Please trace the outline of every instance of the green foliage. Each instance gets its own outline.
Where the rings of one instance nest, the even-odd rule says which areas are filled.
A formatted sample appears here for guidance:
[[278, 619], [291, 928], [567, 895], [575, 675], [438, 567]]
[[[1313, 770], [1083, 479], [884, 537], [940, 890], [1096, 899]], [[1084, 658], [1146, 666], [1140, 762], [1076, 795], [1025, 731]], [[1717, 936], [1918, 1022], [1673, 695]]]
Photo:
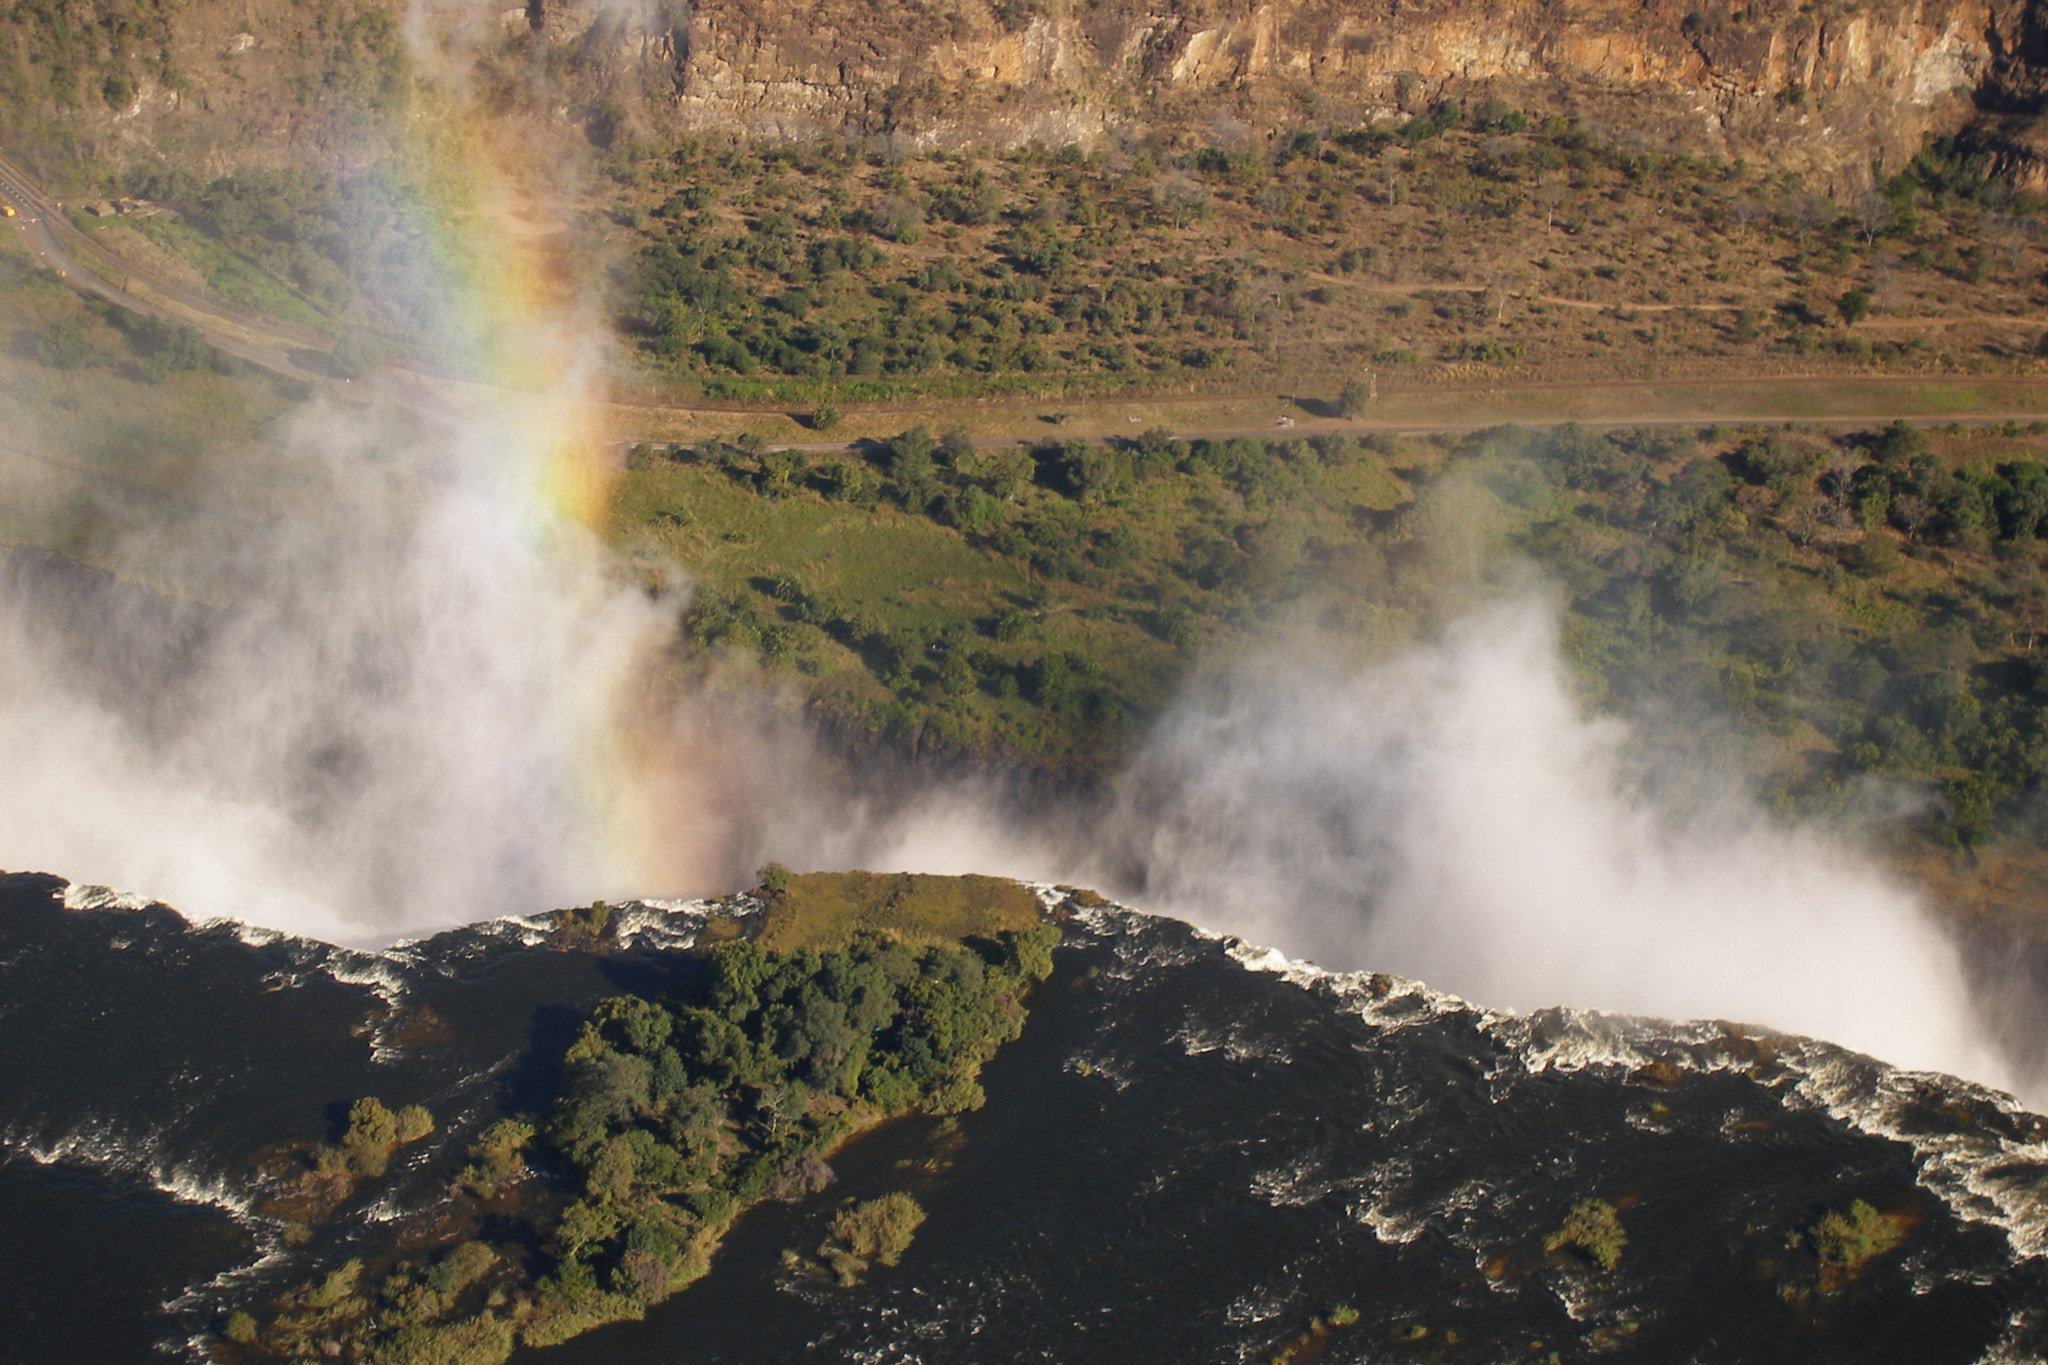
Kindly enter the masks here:
[[[1037, 922], [1002, 930], [997, 906], [964, 917], [955, 905], [950, 926], [989, 926], [987, 937], [911, 945], [862, 930], [836, 949], [777, 952], [728, 938], [703, 948], [704, 971], [682, 995], [661, 1002], [621, 995], [598, 1003], [564, 1057], [562, 1090], [539, 1130], [574, 1180], [575, 1195], [536, 1231], [550, 1266], [533, 1284], [531, 1313], [518, 1321], [517, 1338], [528, 1346], [560, 1342], [601, 1323], [634, 1317], [700, 1276], [730, 1221], [762, 1198], [801, 1198], [831, 1181], [823, 1156], [861, 1125], [917, 1108], [949, 1114], [978, 1106], [980, 1064], [1023, 1027], [1025, 992], [1050, 973], [1058, 929]], [[375, 1291], [390, 1308], [371, 1326], [356, 1306], [357, 1265], [299, 1296], [305, 1307], [344, 1316], [386, 1360], [500, 1360], [513, 1335], [488, 1306], [474, 1312], [480, 1287], [518, 1271], [518, 1256], [479, 1240], [456, 1244], [424, 1270], [401, 1263]], [[895, 1263], [923, 1215], [906, 1196], [890, 1196], [842, 1214], [831, 1243], [843, 1274]], [[535, 1127], [509, 1118], [482, 1134], [457, 1185], [483, 1199], [518, 1177]], [[895, 906], [902, 923], [930, 930], [945, 896], [916, 880], [845, 876], [854, 895], [883, 887], [883, 898], [842, 904], [851, 917]], [[400, 1120], [367, 1100], [355, 1106], [366, 1144], [396, 1130]], [[790, 901], [830, 893], [836, 881], [786, 874], [775, 915]], [[286, 1345], [315, 1324], [287, 1313], [264, 1339]], [[980, 888], [968, 889], [967, 905], [987, 899]]]
[[373, 1096], [358, 1100], [351, 1108], [348, 1127], [341, 1144], [352, 1168], [361, 1175], [376, 1176], [383, 1173], [389, 1157], [399, 1144], [397, 1117]]
[[1369, 409], [1373, 395], [1372, 385], [1366, 380], [1354, 377], [1346, 381], [1340, 393], [1338, 404], [1339, 414], [1349, 420], [1364, 416]]
[[458, 1179], [460, 1184], [482, 1197], [488, 1198], [505, 1186], [522, 1178], [526, 1172], [524, 1153], [535, 1135], [534, 1125], [523, 1120], [508, 1118], [499, 1121], [486, 1130], [468, 1152], [470, 1163]]
[[143, 314], [115, 310], [113, 319], [127, 335], [145, 376], [153, 382], [166, 382], [180, 375], [209, 371], [220, 374], [234, 373], [235, 361], [212, 347], [198, 330], [187, 325]]
[[1599, 1199], [1590, 1199], [1574, 1206], [1561, 1226], [1545, 1238], [1544, 1249], [1550, 1252], [1569, 1249], [1582, 1253], [1603, 1271], [1613, 1271], [1628, 1240], [1622, 1229], [1615, 1206]]
[[499, 1365], [510, 1356], [514, 1342], [514, 1324], [487, 1311], [476, 1317], [449, 1323], [411, 1323], [393, 1332], [377, 1356], [380, 1365]]
[[314, 1154], [317, 1174], [346, 1181], [382, 1176], [394, 1151], [432, 1133], [434, 1126], [430, 1113], [421, 1106], [406, 1106], [395, 1114], [375, 1097], [363, 1097], [350, 1106], [347, 1128], [338, 1146], [321, 1149]]
[[430, 1135], [434, 1130], [433, 1120], [429, 1112], [422, 1106], [412, 1105], [401, 1108], [395, 1115], [395, 1139], [397, 1145], [406, 1145]]
[[341, 377], [352, 380], [368, 376], [393, 358], [394, 348], [388, 340], [362, 328], [352, 327], [345, 330], [337, 340], [329, 357], [331, 368]]
[[1806, 1241], [1823, 1266], [1853, 1272], [1870, 1260], [1895, 1248], [1904, 1237], [1898, 1225], [1880, 1213], [1866, 1201], [1856, 1199], [1846, 1213], [1830, 1209], [1806, 1231]]
[[851, 1287], [871, 1265], [895, 1266], [925, 1218], [924, 1209], [910, 1196], [900, 1192], [895, 1192], [842, 1210], [832, 1221], [828, 1239], [819, 1249], [818, 1255], [832, 1268], [842, 1287]]
[[307, 1291], [303, 1297], [307, 1306], [316, 1309], [330, 1308], [352, 1295], [363, 1270], [361, 1260], [351, 1259], [331, 1272], [315, 1287]]
[[96, 351], [88, 336], [84, 320], [76, 314], [60, 318], [46, 327], [36, 346], [37, 358], [47, 365], [60, 370], [80, 369], [96, 360]]
[[597, 901], [586, 907], [579, 907], [557, 912], [554, 918], [555, 929], [568, 943], [594, 945], [602, 942], [609, 930], [611, 919], [611, 910], [607, 902]]
[[948, 742], [1083, 774], [1115, 765], [1142, 718], [1172, 695], [1193, 645], [1240, 648], [1277, 620], [1312, 621], [1333, 648], [1380, 651], [1422, 634], [1447, 602], [1514, 584], [1497, 566], [1532, 560], [1560, 590], [1571, 664], [1595, 706], [1683, 702], [1733, 718], [1753, 737], [1818, 734], [1795, 763], [1775, 741], [1744, 746], [1759, 789], [1785, 813], [1826, 817], [1862, 773], [1919, 785], [1935, 802], [1911, 827], [1937, 845], [1981, 845], [2031, 828], [2031, 795], [2048, 769], [2047, 577], [2039, 548], [2048, 536], [2048, 449], [2028, 430], [1937, 435], [1901, 422], [1875, 431], [1495, 429], [1447, 440], [1192, 440], [1152, 431], [1123, 442], [948, 450], [928, 432], [905, 432], [862, 469], [907, 515], [876, 519], [815, 481], [764, 518], [755, 468], [660, 470], [639, 477], [695, 510], [688, 552], [735, 588], [701, 593], [690, 627], [700, 640], [780, 659], [786, 637], [810, 630], [803, 668], [816, 703], [902, 744]]

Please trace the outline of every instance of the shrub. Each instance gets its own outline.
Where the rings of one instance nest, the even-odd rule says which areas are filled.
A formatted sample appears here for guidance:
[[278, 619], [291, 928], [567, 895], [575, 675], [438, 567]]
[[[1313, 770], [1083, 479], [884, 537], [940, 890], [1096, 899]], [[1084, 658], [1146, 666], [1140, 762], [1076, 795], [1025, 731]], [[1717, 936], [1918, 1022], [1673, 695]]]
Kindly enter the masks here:
[[1897, 568], [1901, 558], [1896, 543], [1889, 535], [1879, 531], [1870, 531], [1859, 541], [1848, 549], [1844, 557], [1849, 569], [1864, 577], [1880, 577]]
[[920, 1205], [906, 1193], [893, 1192], [878, 1199], [862, 1203], [839, 1213], [832, 1222], [829, 1239], [818, 1252], [837, 1272], [842, 1285], [851, 1285], [870, 1264], [896, 1265], [926, 1216]]
[[434, 1130], [433, 1120], [429, 1112], [423, 1106], [413, 1105], [401, 1108], [396, 1115], [396, 1140], [399, 1145], [409, 1144], [430, 1135]]
[[399, 1143], [397, 1117], [374, 1097], [364, 1097], [351, 1106], [348, 1128], [342, 1140], [342, 1149], [347, 1155], [350, 1167], [358, 1174], [366, 1176], [382, 1175], [391, 1154]]
[[1898, 1226], [1865, 1201], [1855, 1200], [1846, 1214], [1830, 1209], [1807, 1232], [1807, 1241], [1823, 1265], [1851, 1271], [1897, 1246], [1904, 1236]]
[[366, 377], [392, 359], [392, 347], [386, 340], [372, 333], [353, 327], [341, 335], [330, 354], [330, 366], [335, 373], [346, 380]]
[[1546, 1238], [1543, 1248], [1550, 1253], [1569, 1248], [1583, 1254], [1604, 1271], [1611, 1271], [1616, 1265], [1627, 1239], [1621, 1227], [1615, 1206], [1602, 1200], [1590, 1199], [1575, 1205], [1559, 1228]]
[[464, 1170], [462, 1182], [484, 1194], [524, 1174], [523, 1152], [535, 1134], [532, 1124], [518, 1119], [504, 1119], [486, 1130], [468, 1152], [472, 1165]]
[[1348, 419], [1360, 417], [1366, 412], [1372, 399], [1372, 386], [1368, 381], [1353, 377], [1345, 383], [1340, 394], [1338, 405], [1340, 415]]
[[60, 319], [46, 328], [36, 347], [38, 359], [53, 368], [67, 370], [81, 368], [92, 362], [95, 352], [81, 319], [75, 315]]

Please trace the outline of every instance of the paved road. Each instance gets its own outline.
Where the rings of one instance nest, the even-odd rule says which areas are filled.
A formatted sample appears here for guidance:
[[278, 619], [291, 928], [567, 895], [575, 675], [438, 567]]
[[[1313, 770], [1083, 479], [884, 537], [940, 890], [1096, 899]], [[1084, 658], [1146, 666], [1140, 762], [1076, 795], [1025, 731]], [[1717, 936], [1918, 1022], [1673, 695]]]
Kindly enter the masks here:
[[330, 377], [322, 358], [332, 343], [317, 334], [207, 296], [116, 256], [73, 227], [60, 208], [19, 168], [0, 157], [0, 200], [16, 210], [16, 217], [0, 221], [17, 230], [35, 257], [80, 292], [96, 295], [122, 308], [195, 327], [219, 350], [282, 374], [308, 381]]

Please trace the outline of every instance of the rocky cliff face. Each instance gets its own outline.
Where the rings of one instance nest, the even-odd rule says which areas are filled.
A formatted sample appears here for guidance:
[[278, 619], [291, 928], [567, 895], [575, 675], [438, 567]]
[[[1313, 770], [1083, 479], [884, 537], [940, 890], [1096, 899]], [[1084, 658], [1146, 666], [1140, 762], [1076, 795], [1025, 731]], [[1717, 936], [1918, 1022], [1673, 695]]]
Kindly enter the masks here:
[[1676, 0], [1480, 0], [1476, 3], [1305, 0], [1151, 8], [1124, 0], [1048, 13], [994, 12], [974, 0], [940, 9], [766, 0], [717, 0], [692, 12], [676, 69], [675, 118], [694, 127], [738, 127], [763, 136], [852, 127], [938, 143], [1090, 140], [1158, 129], [1226, 143], [1290, 126], [1402, 118], [1444, 98], [1500, 98], [1533, 112], [1575, 114], [1620, 135], [1698, 147], [1817, 173], [1830, 183], [1866, 177], [1873, 158], [1897, 166], [1929, 131], [1952, 132], [1971, 117], [1975, 92], [2016, 44], [2019, 6], [1994, 0], [1945, 0], [1859, 8], [1713, 0], [1698, 10]]
[[[1854, 189], [1876, 165], [1899, 166], [1927, 135], [1969, 128], [2017, 174], [2031, 175], [2031, 120], [2044, 101], [2034, 50], [2043, 46], [2021, 0], [1808, 0], [1348, 0], [862, 0], [538, 0], [511, 6], [369, 0], [314, 6], [302, 0], [244, 0], [234, 5], [186, 5], [162, 16], [163, 50], [137, 74], [103, 82], [98, 67], [63, 82], [73, 93], [61, 117], [90, 141], [152, 145], [206, 128], [209, 147], [290, 146], [338, 99], [401, 104], [397, 66], [468, 61], [547, 97], [526, 101], [532, 111], [596, 137], [729, 130], [757, 138], [892, 134], [926, 146], [1102, 143], [1151, 134], [1212, 145], [1248, 144], [1282, 128], [1401, 119], [1444, 99], [1500, 99], [1534, 114], [1570, 114], [1620, 138], [1740, 156], [1805, 174], [1812, 188]], [[13, 19], [16, 72], [52, 60], [27, 9]], [[109, 11], [150, 0], [99, 0]]]

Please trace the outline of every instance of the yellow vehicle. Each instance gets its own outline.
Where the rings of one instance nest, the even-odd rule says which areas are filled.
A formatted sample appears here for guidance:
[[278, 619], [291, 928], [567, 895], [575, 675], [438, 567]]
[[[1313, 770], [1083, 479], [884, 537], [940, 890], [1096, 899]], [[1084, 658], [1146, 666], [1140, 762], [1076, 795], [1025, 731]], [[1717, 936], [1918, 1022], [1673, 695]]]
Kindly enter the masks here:
[[0, 213], [4, 213], [4, 217], [11, 218], [16, 217], [16, 210], [10, 205], [0, 206]]

